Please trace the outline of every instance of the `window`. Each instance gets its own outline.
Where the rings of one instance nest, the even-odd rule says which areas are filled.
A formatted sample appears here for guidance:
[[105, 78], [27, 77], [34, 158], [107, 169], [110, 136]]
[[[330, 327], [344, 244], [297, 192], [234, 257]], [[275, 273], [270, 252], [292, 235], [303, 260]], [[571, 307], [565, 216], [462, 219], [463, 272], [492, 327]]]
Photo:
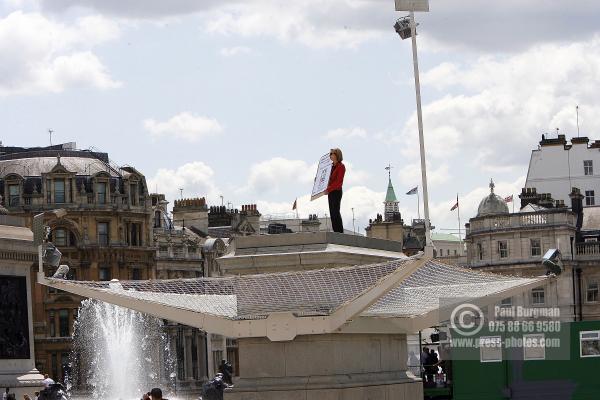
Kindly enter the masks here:
[[65, 183], [64, 179], [57, 179], [55, 180], [54, 181], [54, 202], [57, 203], [65, 203]]
[[58, 228], [54, 230], [53, 241], [56, 246], [67, 246], [67, 239], [66, 230], [62, 228]]
[[106, 204], [107, 202], [107, 184], [104, 182], [98, 182], [97, 184], [96, 182], [97, 203], [100, 204]]
[[584, 167], [584, 175], [593, 175], [593, 161], [591, 160], [585, 160], [583, 161]]
[[453, 255], [456, 256], [457, 256], [457, 251], [455, 248], [453, 251]]
[[523, 348], [524, 360], [545, 360], [545, 337], [543, 333], [541, 334], [529, 334], [523, 335]]
[[54, 377], [58, 377], [58, 360], [57, 353], [51, 353], [51, 366], [52, 376]]
[[599, 286], [597, 282], [591, 282], [589, 283], [588, 283], [586, 295], [587, 302], [598, 302]]
[[580, 331], [580, 357], [600, 357], [600, 331]]
[[133, 223], [129, 224], [129, 229], [128, 244], [131, 246], [140, 246], [142, 245], [141, 240], [141, 224], [137, 223]]
[[109, 229], [108, 225], [110, 225], [106, 222], [99, 222], [97, 225], [98, 244], [101, 246], [107, 246], [109, 242]]
[[54, 311], [50, 311], [49, 314], [49, 333], [50, 337], [55, 337], [56, 335], [55, 317], [55, 313]]
[[130, 184], [130, 189], [129, 194], [130, 204], [133, 205], [137, 205], [137, 184]]
[[67, 337], [70, 336], [69, 329], [69, 311], [66, 309], [62, 309], [60, 310], [59, 311], [59, 336], [63, 337]]
[[447, 256], [450, 256], [450, 249], [447, 249]]
[[99, 280], [102, 281], [110, 281], [111, 279], [111, 271], [109, 267], [105, 265], [99, 267], [98, 274]]
[[484, 336], [479, 338], [480, 342], [480, 360], [482, 363], [487, 362], [502, 362], [502, 351], [501, 338], [498, 336], [492, 336], [486, 337]]
[[531, 257], [541, 256], [541, 240], [539, 239], [530, 239]]
[[142, 278], [141, 269], [139, 268], [133, 268], [132, 271], [132, 280], [141, 280]]
[[512, 307], [512, 299], [513, 298], [509, 297], [501, 300], [500, 307]]
[[587, 206], [591, 206], [595, 205], [595, 191], [593, 190], [586, 190], [585, 193], [585, 198], [586, 204]]
[[161, 226], [161, 212], [159, 211], [155, 211], [154, 220], [154, 228], [160, 228]]
[[9, 190], [9, 206], [18, 206], [20, 202], [20, 190], [19, 185], [10, 185], [8, 186]]
[[481, 243], [477, 243], [477, 255], [479, 260], [483, 260], [483, 247]]
[[535, 305], [541, 305], [545, 304], [545, 292], [544, 288], [534, 288], [536, 289], [532, 289], [532, 304]]
[[501, 259], [502, 258], [507, 258], [508, 256], [508, 246], [507, 241], [498, 241], [498, 251]]

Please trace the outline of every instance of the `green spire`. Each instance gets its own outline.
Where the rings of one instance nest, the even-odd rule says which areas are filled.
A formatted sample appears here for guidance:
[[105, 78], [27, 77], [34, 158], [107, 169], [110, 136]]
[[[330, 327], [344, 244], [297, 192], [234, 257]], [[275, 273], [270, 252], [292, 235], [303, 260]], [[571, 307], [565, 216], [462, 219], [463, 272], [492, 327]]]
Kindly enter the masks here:
[[391, 178], [389, 178], [389, 182], [386, 195], [385, 202], [388, 203], [396, 202], [398, 201], [396, 197], [395, 193], [391, 180]]

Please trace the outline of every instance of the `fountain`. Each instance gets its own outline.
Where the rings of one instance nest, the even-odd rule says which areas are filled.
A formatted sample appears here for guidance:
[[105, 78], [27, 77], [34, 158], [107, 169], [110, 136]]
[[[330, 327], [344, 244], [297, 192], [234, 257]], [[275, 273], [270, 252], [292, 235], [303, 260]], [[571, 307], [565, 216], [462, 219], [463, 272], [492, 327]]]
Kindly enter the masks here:
[[174, 359], [171, 355], [169, 339], [163, 327], [162, 320], [125, 308], [95, 300], [87, 299], [82, 302], [74, 327], [73, 346], [71, 357], [71, 371], [68, 381], [68, 389], [77, 397], [100, 399], [106, 398], [117, 399], [140, 399], [143, 393], [147, 392], [153, 387], [162, 387], [164, 392], [173, 390], [176, 376]]

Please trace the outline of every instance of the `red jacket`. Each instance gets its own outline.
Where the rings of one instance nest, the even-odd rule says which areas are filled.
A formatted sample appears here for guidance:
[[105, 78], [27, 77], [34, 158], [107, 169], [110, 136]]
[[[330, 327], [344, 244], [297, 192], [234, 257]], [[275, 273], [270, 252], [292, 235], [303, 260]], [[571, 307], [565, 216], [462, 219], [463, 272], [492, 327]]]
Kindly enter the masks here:
[[332, 169], [327, 190], [327, 194], [335, 190], [342, 190], [343, 181], [345, 173], [345, 167], [343, 163], [340, 162], [336, 165], [332, 166]]

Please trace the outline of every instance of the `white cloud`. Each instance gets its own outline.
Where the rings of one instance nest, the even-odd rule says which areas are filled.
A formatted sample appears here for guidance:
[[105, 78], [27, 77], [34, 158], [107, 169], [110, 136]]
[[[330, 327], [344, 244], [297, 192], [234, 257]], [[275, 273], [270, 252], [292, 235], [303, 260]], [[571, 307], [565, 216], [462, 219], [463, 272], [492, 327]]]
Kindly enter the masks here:
[[[310, 164], [302, 160], [292, 160], [280, 157], [276, 157], [271, 159], [256, 163], [251, 166], [246, 186], [238, 190], [238, 193], [253, 193], [260, 197], [268, 194], [275, 195], [282, 193], [295, 193], [299, 194], [311, 192], [314, 179], [317, 168], [317, 163]], [[344, 186], [363, 184], [368, 182], [370, 176], [367, 172], [360, 170], [354, 168], [353, 164], [345, 162], [346, 170], [344, 181]]]
[[233, 47], [221, 48], [219, 52], [221, 56], [227, 57], [231, 57], [239, 55], [248, 54], [252, 53], [252, 49], [248, 47], [244, 46], [235, 46]]
[[313, 48], [352, 48], [380, 35], [379, 29], [361, 25], [360, 13], [372, 10], [373, 5], [368, 2], [358, 1], [339, 0], [327, 2], [312, 0], [304, 0], [285, 4], [271, 1], [235, 2], [228, 3], [206, 14], [206, 28], [208, 32], [226, 35], [236, 34], [243, 36], [269, 36], [274, 37], [284, 42], [297, 42]]
[[[428, 158], [467, 168], [489, 171], [505, 170], [515, 167], [526, 168], [527, 152], [514, 149], [531, 149], [544, 132], [554, 132], [557, 126], [563, 134], [572, 135], [576, 133], [575, 119], [575, 105], [580, 104], [580, 123], [583, 134], [600, 130], [600, 121], [590, 119], [600, 110], [597, 104], [600, 78], [600, 36], [587, 42], [567, 45], [543, 45], [524, 53], [506, 57], [483, 57], [465, 64], [443, 64], [424, 73], [422, 81], [424, 85], [446, 90], [450, 93], [423, 106], [425, 141]], [[418, 160], [418, 140], [414, 114], [405, 125], [397, 140], [403, 140], [403, 154], [410, 160]], [[470, 158], [463, 158], [466, 150], [470, 153]]]
[[92, 47], [119, 37], [118, 25], [100, 16], [91, 16], [78, 19], [73, 25], [65, 25], [49, 19], [40, 14], [15, 11], [0, 20], [0, 52], [4, 56], [0, 68], [0, 95], [27, 94], [34, 94], [46, 92], [60, 92], [72, 87], [92, 87], [103, 89], [118, 88], [121, 84], [113, 79], [97, 56], [90, 51]]
[[178, 138], [190, 142], [196, 142], [207, 136], [219, 134], [223, 131], [223, 127], [216, 119], [203, 116], [195, 115], [189, 112], [182, 112], [172, 117], [163, 123], [151, 118], [143, 121], [143, 126], [152, 136], [156, 138], [164, 136]]
[[183, 197], [187, 198], [196, 197], [206, 197], [208, 202], [212, 204], [220, 204], [219, 197], [221, 193], [214, 179], [214, 172], [212, 168], [200, 161], [186, 163], [175, 169], [160, 168], [153, 177], [147, 178], [149, 190], [165, 194], [168, 201], [180, 198], [180, 188], [183, 188]]
[[[398, 175], [400, 181], [408, 190], [412, 189], [415, 185], [421, 186], [421, 170], [420, 161], [402, 167], [399, 172]], [[450, 177], [449, 168], [448, 164], [441, 164], [436, 168], [432, 168], [431, 162], [427, 162], [427, 179], [428, 185], [439, 185], [449, 183]]]
[[[297, 0], [293, 2], [284, 2], [271, 0], [231, 0], [226, 2], [213, 0], [150, 0], [142, 1], [94, 0], [38, 0], [43, 10], [62, 14], [68, 8], [88, 8], [107, 15], [135, 19], [162, 20], [173, 16], [199, 14], [204, 17], [205, 25], [209, 31], [225, 34], [237, 34], [245, 36], [270, 36], [286, 42], [298, 42], [314, 48], [331, 47], [355, 47], [373, 38], [385, 35], [394, 35], [390, 25], [401, 14], [394, 11], [393, 2], [362, 0]], [[549, 2], [545, 0], [507, 0], [500, 2], [486, 2], [479, 0], [432, 1], [431, 12], [418, 14], [424, 48], [428, 49], [435, 48], [445, 50], [468, 49], [513, 52], [527, 48], [536, 43], [585, 40], [599, 30], [597, 22], [600, 6], [595, 0], [577, 0], [577, 7], [566, 7], [564, 2]], [[22, 0], [8, 0], [18, 5]]]
[[251, 166], [246, 186], [239, 191], [242, 192], [250, 192], [262, 195], [269, 193], [274, 194], [297, 187], [306, 187], [310, 191], [316, 169], [316, 165], [310, 165], [302, 160], [291, 160], [279, 157], [275, 157], [255, 164]]
[[360, 127], [354, 127], [352, 128], [339, 128], [328, 131], [324, 136], [326, 139], [330, 140], [345, 139], [360, 138], [362, 139], [367, 137], [367, 133], [366, 130]]

